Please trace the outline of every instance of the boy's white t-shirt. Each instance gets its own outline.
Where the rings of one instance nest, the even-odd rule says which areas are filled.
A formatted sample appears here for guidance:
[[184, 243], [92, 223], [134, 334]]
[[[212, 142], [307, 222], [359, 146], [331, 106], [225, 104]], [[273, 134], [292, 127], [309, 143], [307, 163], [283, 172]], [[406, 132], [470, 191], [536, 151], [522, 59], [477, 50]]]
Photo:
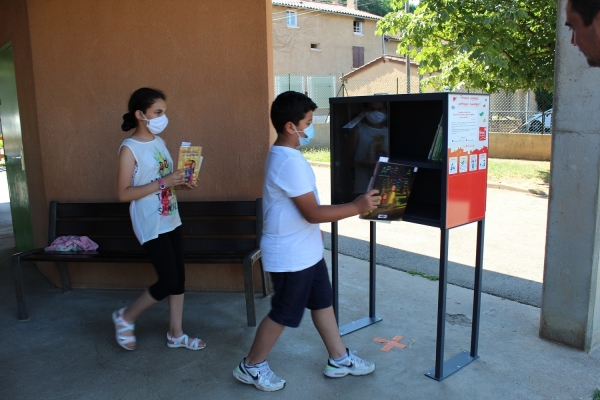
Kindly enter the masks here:
[[290, 272], [299, 271], [313, 266], [323, 258], [324, 247], [319, 225], [309, 223], [302, 215], [291, 198], [303, 195], [312, 191], [320, 205], [314, 172], [307, 161], [297, 149], [281, 146], [272, 146], [266, 160], [265, 171], [265, 179], [263, 189], [263, 212], [264, 222], [261, 243], [262, 260], [265, 271], [274, 272]]

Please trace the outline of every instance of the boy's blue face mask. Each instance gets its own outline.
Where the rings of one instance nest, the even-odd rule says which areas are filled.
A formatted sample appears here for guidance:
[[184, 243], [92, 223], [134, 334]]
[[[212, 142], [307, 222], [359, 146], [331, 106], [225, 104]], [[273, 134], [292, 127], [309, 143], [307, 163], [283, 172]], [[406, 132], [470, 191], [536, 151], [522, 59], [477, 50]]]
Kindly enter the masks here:
[[299, 132], [295, 126], [294, 127], [295, 130], [298, 136], [300, 144], [300, 146], [304, 146], [308, 144], [315, 135], [315, 132], [314, 127], [312, 124], [303, 130], [304, 134], [308, 137], [304, 137], [300, 136]]

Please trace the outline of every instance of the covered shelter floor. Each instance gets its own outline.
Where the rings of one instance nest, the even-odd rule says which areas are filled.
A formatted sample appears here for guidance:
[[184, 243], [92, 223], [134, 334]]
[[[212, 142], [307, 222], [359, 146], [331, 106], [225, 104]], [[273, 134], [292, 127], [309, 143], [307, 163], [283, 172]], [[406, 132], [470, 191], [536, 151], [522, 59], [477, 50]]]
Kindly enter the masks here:
[[[231, 372], [249, 350], [256, 328], [247, 327], [243, 293], [206, 292], [187, 292], [183, 327], [188, 334], [200, 336], [209, 345], [203, 350], [170, 349], [166, 345], [168, 309], [164, 301], [141, 316], [136, 325], [137, 351], [126, 351], [116, 344], [110, 313], [134, 300], [141, 291], [75, 289], [67, 295], [54, 286], [31, 264], [25, 266], [25, 286], [30, 319], [22, 321], [17, 320], [15, 296], [9, 258], [15, 252], [13, 236], [5, 226], [0, 231], [0, 322], [1, 398], [12, 399], [89, 399], [264, 398], [265, 394], [234, 379]], [[376, 363], [378, 369], [370, 376], [330, 379], [322, 374], [328, 356], [307, 312], [300, 328], [285, 330], [268, 359], [273, 370], [287, 381], [285, 389], [270, 395], [274, 398], [297, 399], [363, 398], [384, 399], [400, 398], [411, 399], [590, 399], [595, 389], [600, 388], [600, 351], [586, 353], [540, 339], [538, 335], [540, 309], [483, 293], [478, 359], [441, 382], [426, 377], [424, 373], [434, 367], [436, 342], [437, 282], [386, 267], [378, 267], [376, 313], [382, 321], [344, 336], [343, 340], [349, 348], [358, 350], [359, 355]], [[368, 315], [368, 262], [340, 255], [340, 323], [344, 324]], [[472, 318], [472, 290], [448, 285], [446, 331], [446, 359], [470, 348], [470, 322]], [[388, 352], [381, 351], [383, 345], [373, 339], [390, 339], [401, 335], [405, 349], [394, 347]], [[258, 320], [268, 313], [270, 299], [255, 293]], [[6, 216], [9, 203], [1, 203], [0, 214]], [[330, 254], [327, 250], [325, 257], [330, 266]], [[0, 218], [3, 225], [11, 218]]]

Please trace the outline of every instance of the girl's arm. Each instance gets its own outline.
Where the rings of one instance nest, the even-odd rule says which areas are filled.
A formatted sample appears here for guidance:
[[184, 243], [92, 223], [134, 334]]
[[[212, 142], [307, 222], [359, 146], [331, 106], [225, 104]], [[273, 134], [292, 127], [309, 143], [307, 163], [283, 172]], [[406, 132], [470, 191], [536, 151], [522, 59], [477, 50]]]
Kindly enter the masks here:
[[[131, 186], [132, 177], [136, 162], [132, 152], [127, 146], [123, 146], [120, 151], [118, 169], [117, 195], [119, 202], [128, 202], [145, 197], [160, 190], [158, 180], [141, 186]], [[170, 174], [162, 177], [167, 187], [177, 186], [183, 182], [182, 169]]]
[[292, 198], [292, 200], [302, 215], [309, 223], [314, 223], [335, 222], [345, 218], [364, 213], [375, 209], [381, 200], [381, 196], [374, 196], [379, 192], [376, 190], [372, 190], [360, 196], [350, 203], [339, 205], [319, 205], [316, 200], [314, 193], [310, 192], [300, 196]]

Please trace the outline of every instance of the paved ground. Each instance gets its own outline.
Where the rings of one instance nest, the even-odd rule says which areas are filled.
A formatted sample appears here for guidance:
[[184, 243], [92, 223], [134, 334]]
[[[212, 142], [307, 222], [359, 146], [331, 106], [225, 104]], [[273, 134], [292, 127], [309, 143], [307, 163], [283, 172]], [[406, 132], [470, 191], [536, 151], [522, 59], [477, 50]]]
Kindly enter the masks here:
[[[137, 323], [139, 349], [133, 352], [124, 351], [115, 342], [110, 313], [138, 296], [140, 291], [116, 290], [75, 290], [65, 296], [30, 265], [25, 268], [25, 285], [30, 317], [26, 322], [16, 320], [16, 304], [10, 271], [10, 255], [15, 251], [13, 235], [5, 235], [0, 240], [0, 340], [5, 345], [0, 348], [0, 399], [93, 399], [122, 398], [133, 399], [232, 398], [329, 399], [333, 398], [414, 399], [591, 399], [593, 391], [600, 387], [600, 350], [589, 354], [539, 339], [539, 308], [490, 295], [483, 294], [478, 360], [441, 382], [426, 377], [424, 373], [433, 367], [435, 362], [437, 283], [391, 268], [379, 267], [377, 271], [377, 313], [384, 321], [342, 337], [346, 344], [377, 364], [377, 369], [371, 376], [330, 379], [322, 376], [326, 353], [307, 315], [299, 329], [287, 329], [269, 357], [271, 367], [288, 382], [282, 391], [267, 395], [234, 380], [230, 373], [250, 346], [256, 329], [245, 326], [245, 308], [242, 293], [187, 292], [184, 326], [188, 333], [200, 335], [209, 345], [200, 352], [166, 348], [165, 341], [167, 306], [161, 303], [144, 314]], [[342, 255], [340, 259], [340, 323], [345, 324], [368, 314], [368, 266], [365, 261]], [[472, 312], [472, 290], [449, 284], [447, 299], [446, 334], [446, 359], [469, 347]], [[402, 256], [413, 257], [427, 265], [434, 256], [429, 254], [437, 235], [407, 249], [396, 249]], [[409, 347], [383, 352], [373, 338], [390, 339], [399, 334]], [[257, 316], [266, 315], [270, 301], [257, 295]], [[496, 253], [498, 257], [513, 256], [514, 248]], [[451, 275], [461, 268], [469, 269], [456, 259]], [[459, 234], [452, 234], [453, 243], [460, 242]], [[1, 202], [0, 216], [9, 209]], [[6, 218], [0, 218], [0, 229], [5, 228]], [[503, 200], [514, 206], [513, 196]], [[504, 195], [490, 191], [490, 198]], [[400, 224], [401, 229], [409, 229], [410, 224]], [[494, 254], [493, 245], [486, 254]], [[413, 235], [403, 232], [407, 240]], [[494, 262], [486, 260], [486, 268]]]

